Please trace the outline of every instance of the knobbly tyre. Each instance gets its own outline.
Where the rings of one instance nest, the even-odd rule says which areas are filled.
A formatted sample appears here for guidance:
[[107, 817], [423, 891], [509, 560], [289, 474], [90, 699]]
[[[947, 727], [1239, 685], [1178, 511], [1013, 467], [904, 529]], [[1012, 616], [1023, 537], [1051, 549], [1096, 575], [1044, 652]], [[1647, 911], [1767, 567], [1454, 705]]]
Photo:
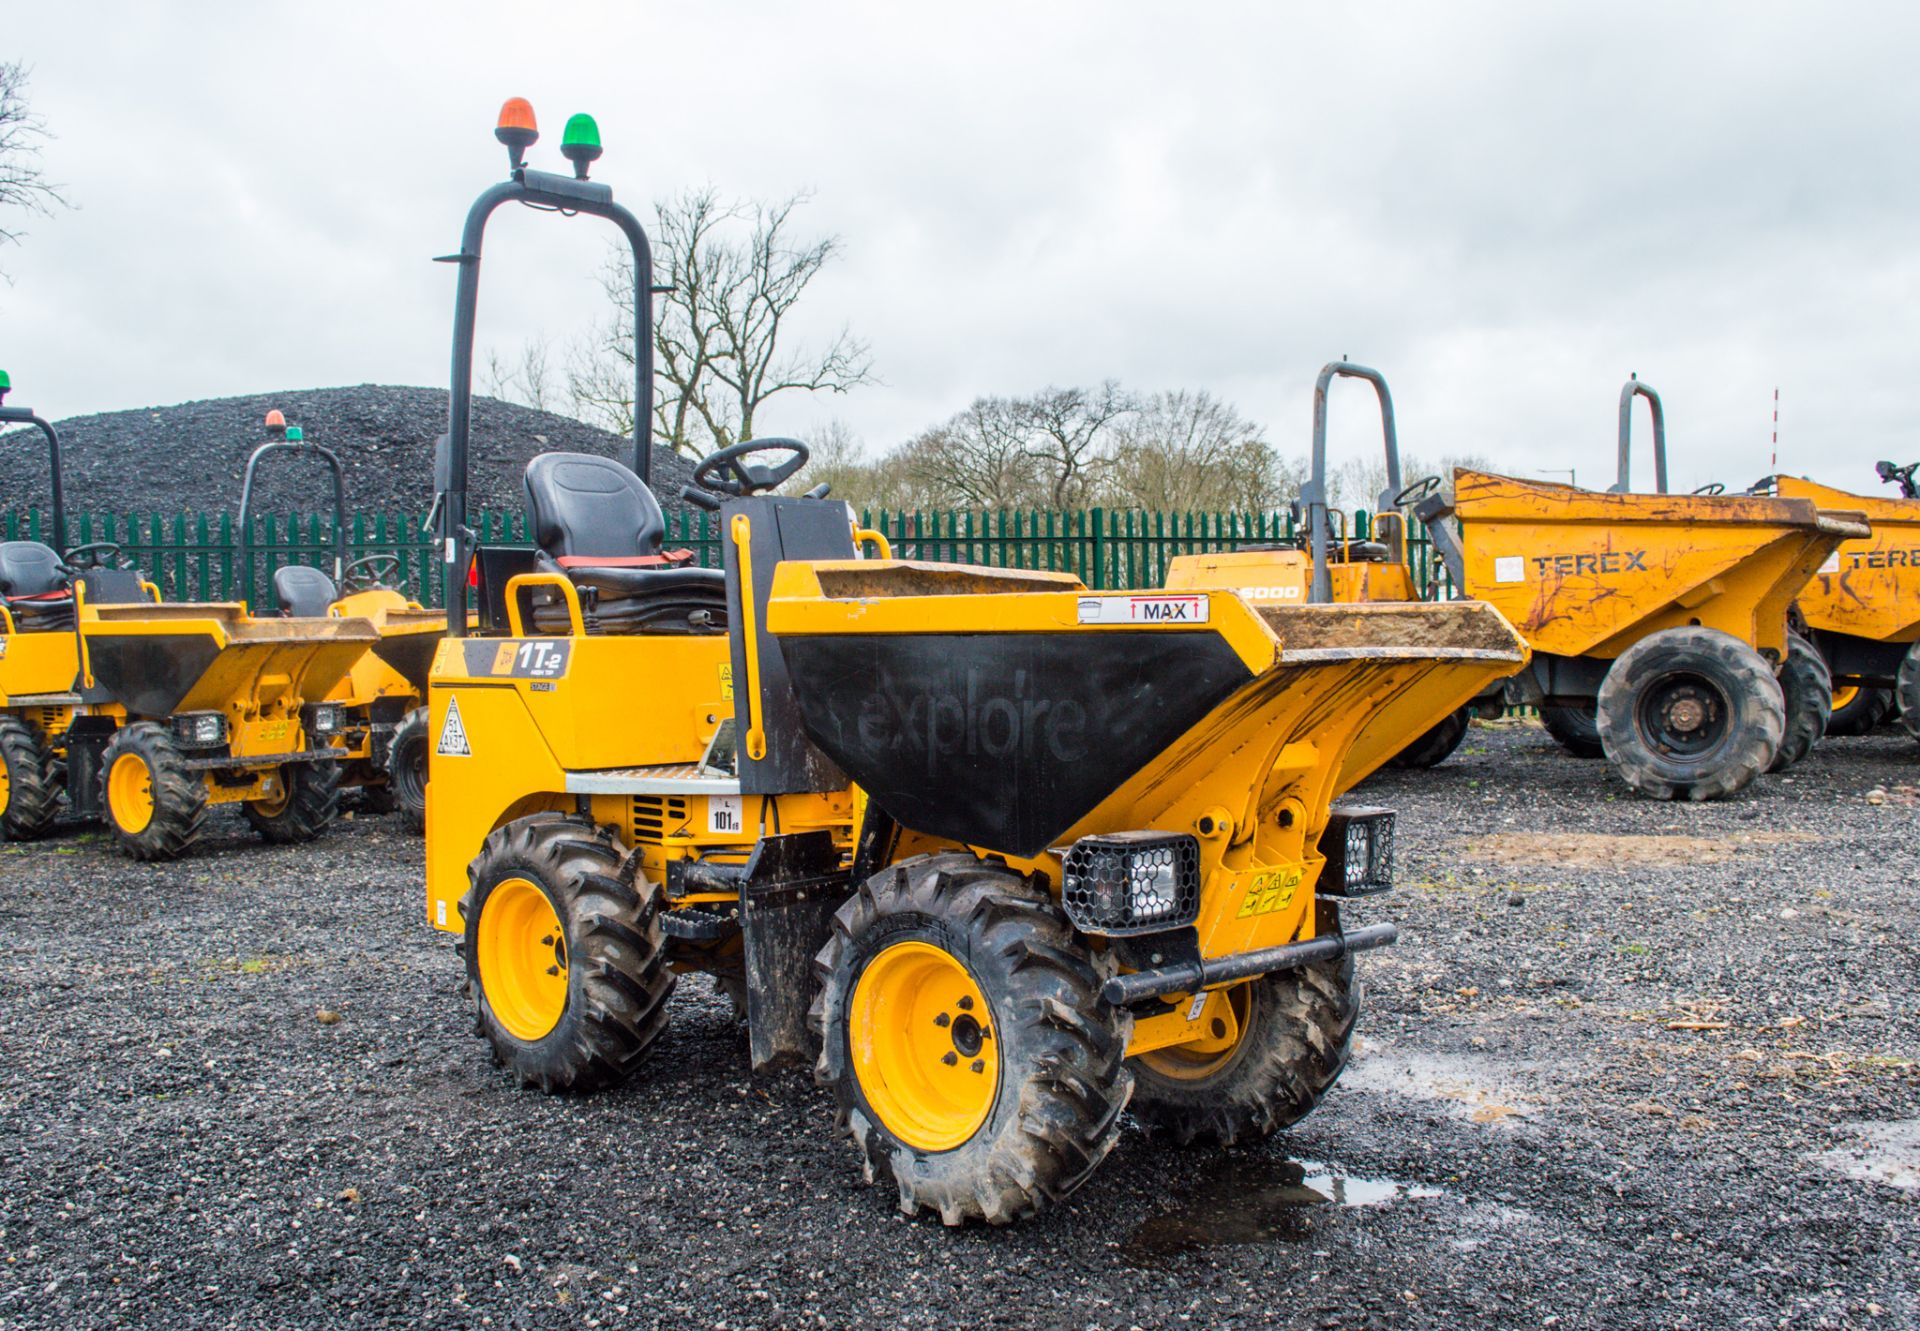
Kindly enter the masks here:
[[1795, 603], [1807, 635], [1829, 669], [1834, 689], [1830, 733], [1863, 735], [1895, 713], [1909, 734], [1920, 740], [1920, 485], [1914, 480], [1920, 462], [1901, 467], [1883, 460], [1876, 467], [1882, 481], [1899, 487], [1901, 497], [1857, 495], [1793, 476], [1773, 476], [1754, 487], [1757, 492], [1808, 500], [1825, 507], [1862, 510], [1871, 525], [1871, 536], [1847, 541], [1824, 563]]
[[[1831, 705], [1831, 685], [1817, 650], [1789, 629], [1790, 605], [1840, 543], [1870, 534], [1860, 513], [1825, 510], [1810, 500], [1722, 494], [1716, 485], [1694, 495], [1668, 495], [1663, 406], [1653, 389], [1633, 378], [1620, 391], [1618, 483], [1605, 493], [1457, 468], [1452, 497], [1432, 493], [1415, 505], [1458, 593], [1491, 603], [1505, 614], [1533, 648], [1530, 664], [1508, 686], [1509, 701], [1539, 706], [1548, 730], [1577, 755], [1604, 756], [1631, 787], [1653, 798], [1703, 800], [1735, 794], [1762, 773], [1798, 761], [1819, 737]], [[1652, 413], [1657, 494], [1630, 493], [1630, 421], [1635, 397], [1645, 397]]]
[[379, 637], [325, 696], [343, 712], [333, 745], [339, 752], [342, 787], [358, 789], [376, 812], [401, 811], [417, 830], [424, 827], [429, 735], [425, 703], [427, 670], [447, 623], [444, 612], [424, 608], [398, 590], [402, 565], [397, 552], [381, 551], [347, 561], [344, 469], [336, 452], [306, 440], [300, 427], [287, 425], [283, 413], [273, 409], [264, 420], [268, 438], [249, 458], [243, 481], [238, 519], [241, 567], [251, 574], [251, 526], [254, 485], [259, 464], [270, 458], [318, 461], [327, 467], [332, 484], [333, 510], [331, 570], [296, 562], [274, 567], [270, 580], [278, 615], [296, 620], [361, 619], [373, 625]]
[[193, 848], [211, 805], [241, 803], [254, 828], [270, 841], [304, 841], [324, 831], [337, 809], [339, 770], [332, 740], [342, 721], [341, 709], [323, 697], [377, 638], [372, 624], [354, 617], [305, 622], [252, 617], [240, 603], [160, 603], [160, 594], [120, 545], [102, 541], [67, 550], [59, 439], [52, 426], [28, 409], [0, 405], [0, 421], [36, 425], [48, 443], [54, 544], [30, 540], [0, 543], [0, 826], [9, 838], [32, 839], [52, 827], [63, 796], [72, 815], [105, 819], [119, 849], [138, 860], [170, 860]]
[[[1232, 589], [1255, 605], [1404, 603], [1422, 600], [1409, 560], [1405, 508], [1439, 492], [1440, 479], [1432, 476], [1403, 486], [1394, 407], [1385, 377], [1377, 370], [1343, 360], [1323, 365], [1315, 384], [1309, 476], [1294, 507], [1303, 524], [1293, 544], [1245, 547], [1231, 552], [1181, 555], [1170, 561], [1166, 581], [1168, 589]], [[1372, 532], [1366, 540], [1347, 535], [1344, 512], [1328, 504], [1327, 420], [1330, 389], [1336, 377], [1360, 378], [1373, 387], [1379, 404], [1384, 438], [1385, 488], [1378, 497]], [[1429, 768], [1446, 761], [1463, 741], [1474, 715], [1499, 716], [1505, 704], [1503, 685], [1497, 680], [1426, 730], [1408, 729], [1400, 717], [1383, 716], [1356, 745], [1350, 760], [1357, 780], [1384, 761], [1401, 768]]]
[[[1391, 923], [1344, 928], [1340, 908], [1390, 885], [1393, 815], [1380, 808], [1333, 809], [1354, 739], [1387, 709], [1425, 726], [1525, 659], [1525, 647], [1496, 613], [1476, 604], [1255, 607], [1231, 592], [1095, 594], [1069, 576], [898, 561], [820, 488], [802, 499], [771, 496], [807, 459], [792, 440], [748, 440], [702, 461], [685, 496], [719, 512], [726, 567], [706, 570], [662, 547], [662, 513], [648, 486], [649, 263], [640, 223], [584, 175], [600, 149], [590, 121], [568, 122], [573, 180], [527, 169], [532, 110], [517, 100], [502, 110], [512, 172], [470, 211], [460, 251], [450, 419], [437, 470], [449, 572], [475, 571], [477, 618], [466, 633], [467, 578], [450, 576], [449, 628], [429, 680], [435, 744], [429, 789], [426, 906], [434, 926], [460, 935], [478, 1034], [524, 1084], [580, 1092], [631, 1076], [663, 1032], [676, 975], [704, 970], [743, 1008], [755, 1068], [812, 1061], [871, 1180], [892, 1179], [904, 1211], [1005, 1223], [1047, 1207], [1083, 1181], [1112, 1147], [1124, 1108], [1181, 1138], [1252, 1139], [1296, 1121], [1324, 1096], [1344, 1067], [1360, 1004], [1353, 955], [1393, 940]], [[636, 257], [634, 464], [570, 453], [536, 458], [524, 476], [535, 550], [480, 549], [464, 525], [473, 320], [486, 218], [507, 201], [613, 221]]]

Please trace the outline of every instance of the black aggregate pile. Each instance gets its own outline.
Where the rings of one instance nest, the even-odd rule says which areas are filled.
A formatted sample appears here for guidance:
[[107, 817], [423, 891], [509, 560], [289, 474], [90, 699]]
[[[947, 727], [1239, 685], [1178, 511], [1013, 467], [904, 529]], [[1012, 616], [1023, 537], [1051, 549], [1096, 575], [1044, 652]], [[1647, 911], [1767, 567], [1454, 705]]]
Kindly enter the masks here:
[[1348, 916], [1400, 921], [1403, 941], [1359, 962], [1368, 989], [1356, 1061], [1322, 1107], [1289, 1133], [1248, 1149], [1176, 1148], [1130, 1127], [1091, 1181], [1056, 1212], [1007, 1231], [902, 1219], [888, 1190], [863, 1184], [825, 1093], [805, 1075], [751, 1076], [742, 1032], [702, 976], [681, 982], [664, 1046], [625, 1088], [579, 1100], [517, 1089], [472, 1035], [453, 940], [425, 924], [419, 843], [390, 818], [358, 818], [310, 847], [266, 848], [223, 812], [202, 854], [169, 867], [128, 864], [84, 829], [0, 851], [0, 1326], [15, 1327], [1140, 1327], [1920, 1327], [1920, 845], [1914, 745], [1896, 732], [1822, 744], [1804, 764], [1735, 801], [1690, 807], [1636, 799], [1598, 763], [1568, 758], [1534, 725], [1479, 726], [1444, 768], [1374, 780], [1361, 797], [1399, 810], [1399, 889]]
[[[54, 420], [63, 448], [67, 504], [71, 513], [236, 512], [247, 458], [266, 439], [262, 419], [275, 407], [312, 442], [332, 448], [344, 463], [348, 510], [423, 513], [432, 502], [434, 443], [446, 428], [449, 394], [441, 388], [364, 385], [352, 387], [285, 391]], [[528, 461], [541, 452], [576, 451], [631, 459], [631, 440], [573, 419], [478, 396], [473, 403], [469, 491], [470, 508], [522, 512], [521, 476]], [[263, 464], [256, 483], [256, 507], [262, 513], [314, 512], [331, 503], [324, 467], [276, 457]], [[45, 446], [37, 431], [0, 435], [0, 512], [47, 506]], [[683, 508], [679, 489], [691, 476], [691, 463], [667, 449], [654, 449], [654, 489], [665, 509]], [[15, 392], [14, 404], [50, 408]]]

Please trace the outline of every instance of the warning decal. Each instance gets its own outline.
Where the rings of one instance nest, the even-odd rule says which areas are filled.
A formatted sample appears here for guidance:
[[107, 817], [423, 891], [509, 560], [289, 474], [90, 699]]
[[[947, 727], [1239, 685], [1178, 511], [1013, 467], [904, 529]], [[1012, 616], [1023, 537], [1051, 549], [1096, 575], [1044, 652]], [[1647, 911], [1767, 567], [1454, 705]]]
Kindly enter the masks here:
[[449, 698], [448, 708], [435, 752], [440, 756], [473, 756], [460, 712], [457, 695]]

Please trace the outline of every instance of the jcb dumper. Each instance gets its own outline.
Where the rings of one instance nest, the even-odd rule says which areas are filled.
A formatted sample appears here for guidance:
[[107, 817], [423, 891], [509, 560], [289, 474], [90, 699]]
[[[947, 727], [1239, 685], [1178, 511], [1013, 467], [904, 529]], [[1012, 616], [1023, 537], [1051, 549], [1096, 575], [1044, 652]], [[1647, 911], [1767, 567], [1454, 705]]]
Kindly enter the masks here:
[[[475, 204], [462, 244], [450, 424], [438, 468], [452, 571], [475, 568], [479, 617], [468, 625], [466, 578], [450, 577], [449, 633], [432, 668], [426, 903], [431, 923], [459, 936], [479, 1034], [521, 1081], [551, 1091], [593, 1089], [634, 1075], [666, 1026], [675, 974], [704, 970], [740, 1003], [755, 1067], [808, 1062], [833, 1094], [868, 1179], [892, 1181], [904, 1211], [1004, 1223], [1041, 1210], [1076, 1188], [1110, 1151], [1127, 1109], [1183, 1138], [1254, 1139], [1293, 1123], [1325, 1096], [1345, 1065], [1360, 1004], [1353, 955], [1394, 940], [1392, 923], [1342, 921], [1341, 907], [1391, 885], [1394, 815], [1382, 808], [1336, 808], [1358, 738], [1384, 713], [1421, 730], [1524, 658], [1524, 645], [1483, 605], [1254, 607], [1232, 591], [1093, 593], [1068, 576], [894, 561], [843, 503], [769, 496], [806, 462], [804, 444], [749, 440], [705, 458], [683, 496], [720, 512], [725, 570], [697, 568], [664, 549], [661, 510], [647, 483], [649, 409], [636, 409], [635, 465], [578, 453], [537, 457], [523, 477], [535, 550], [475, 549], [464, 519], [472, 335], [481, 237], [490, 211], [509, 202], [613, 221], [631, 242], [641, 294], [651, 289], [640, 223], [601, 188], [525, 168], [532, 112], [509, 102], [501, 130], [516, 170]], [[634, 363], [644, 392], [652, 342], [644, 302], [636, 312]]]
[[[1417, 506], [1459, 592], [1496, 606], [1530, 643], [1533, 659], [1511, 688], [1518, 700], [1535, 703], [1578, 743], [1584, 738], [1573, 721], [1591, 713], [1598, 747], [1630, 786], [1655, 798], [1700, 800], [1732, 794], [1778, 763], [1788, 736], [1796, 759], [1817, 739], [1830, 705], [1830, 683], [1816, 651], [1789, 635], [1788, 607], [1842, 542], [1870, 534], [1858, 513], [1826, 512], [1810, 500], [1715, 494], [1628, 494], [1626, 419], [1633, 395], [1659, 399], [1635, 380], [1622, 391], [1621, 482], [1607, 493], [1456, 468], [1452, 500], [1434, 495]], [[1662, 491], [1665, 480], [1664, 428], [1656, 405], [1656, 453]]]
[[1810, 501], [1824, 508], [1860, 510], [1871, 524], [1871, 536], [1845, 541], [1801, 592], [1796, 602], [1810, 637], [1828, 663], [1833, 679], [1833, 713], [1828, 726], [1832, 734], [1863, 734], [1875, 728], [1897, 705], [1903, 727], [1920, 739], [1920, 487], [1915, 481], [1916, 463], [1901, 467], [1882, 461], [1877, 467], [1882, 480], [1901, 487], [1901, 497], [1858, 495], [1801, 478], [1778, 475], [1762, 486], [1781, 497]]
[[[1305, 525], [1293, 546], [1254, 546], [1232, 551], [1181, 555], [1170, 561], [1165, 584], [1168, 590], [1232, 589], [1257, 607], [1320, 604], [1387, 605], [1417, 602], [1422, 598], [1409, 560], [1408, 526], [1404, 510], [1441, 490], [1439, 478], [1431, 476], [1403, 486], [1393, 399], [1384, 376], [1375, 369], [1342, 360], [1324, 365], [1315, 384], [1309, 473], [1296, 508]], [[1327, 433], [1330, 390], [1335, 378], [1362, 379], [1373, 388], [1379, 404], [1384, 439], [1385, 483], [1367, 540], [1350, 537], [1344, 529], [1344, 512], [1330, 504]], [[1497, 717], [1504, 705], [1504, 691], [1497, 679], [1471, 695], [1462, 695], [1441, 721], [1424, 729], [1409, 729], [1404, 718], [1384, 711], [1356, 742], [1349, 759], [1349, 776], [1354, 783], [1385, 763], [1407, 768], [1429, 768], [1444, 762], [1460, 745], [1476, 712]], [[1450, 650], [1455, 645], [1436, 641], [1433, 646]]]

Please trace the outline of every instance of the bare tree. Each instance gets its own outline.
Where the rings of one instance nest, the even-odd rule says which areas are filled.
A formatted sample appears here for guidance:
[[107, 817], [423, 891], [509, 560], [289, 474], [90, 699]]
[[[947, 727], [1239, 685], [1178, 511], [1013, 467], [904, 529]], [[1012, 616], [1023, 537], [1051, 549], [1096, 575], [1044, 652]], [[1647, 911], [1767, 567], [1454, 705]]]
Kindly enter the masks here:
[[999, 397], [981, 397], [947, 421], [922, 433], [895, 450], [889, 460], [915, 487], [926, 492], [936, 504], [990, 508], [1007, 508], [1037, 504], [1048, 483], [1031, 446], [1025, 401]]
[[1297, 488], [1298, 479], [1263, 438], [1258, 427], [1241, 416], [1235, 408], [1203, 389], [1160, 392], [1143, 400], [1135, 413], [1118, 427], [1119, 437], [1105, 493], [1107, 501], [1158, 511], [1265, 510], [1281, 506]]
[[1093, 389], [1049, 387], [1015, 405], [1027, 438], [1026, 451], [1045, 475], [1050, 506], [1057, 509], [1086, 506], [1091, 501], [1105, 472], [1111, 467], [1115, 423], [1138, 411], [1138, 401], [1110, 379]]
[[[655, 281], [668, 287], [657, 300], [654, 335], [656, 370], [662, 382], [655, 406], [655, 427], [672, 447], [696, 455], [754, 436], [757, 417], [769, 401], [788, 391], [844, 393], [874, 381], [868, 346], [843, 327], [822, 346], [795, 346], [791, 324], [794, 310], [815, 278], [842, 250], [838, 236], [802, 239], [795, 236], [794, 213], [809, 197], [802, 193], [777, 202], [729, 202], [708, 186], [657, 207], [655, 232]], [[609, 423], [631, 419], [632, 354], [631, 311], [635, 278], [630, 254], [616, 250], [603, 275], [603, 285], [619, 314], [569, 368], [569, 386], [579, 406]]]
[[503, 357], [497, 349], [489, 349], [482, 381], [486, 394], [502, 400], [515, 402], [543, 411], [551, 411], [558, 405], [550, 339], [543, 335], [526, 340], [512, 358]]
[[50, 137], [43, 119], [32, 112], [25, 95], [30, 71], [22, 62], [0, 62], [0, 244], [18, 243], [25, 234], [16, 218], [24, 213], [50, 217], [55, 206], [70, 206], [59, 186], [47, 178], [40, 162], [42, 142]]

